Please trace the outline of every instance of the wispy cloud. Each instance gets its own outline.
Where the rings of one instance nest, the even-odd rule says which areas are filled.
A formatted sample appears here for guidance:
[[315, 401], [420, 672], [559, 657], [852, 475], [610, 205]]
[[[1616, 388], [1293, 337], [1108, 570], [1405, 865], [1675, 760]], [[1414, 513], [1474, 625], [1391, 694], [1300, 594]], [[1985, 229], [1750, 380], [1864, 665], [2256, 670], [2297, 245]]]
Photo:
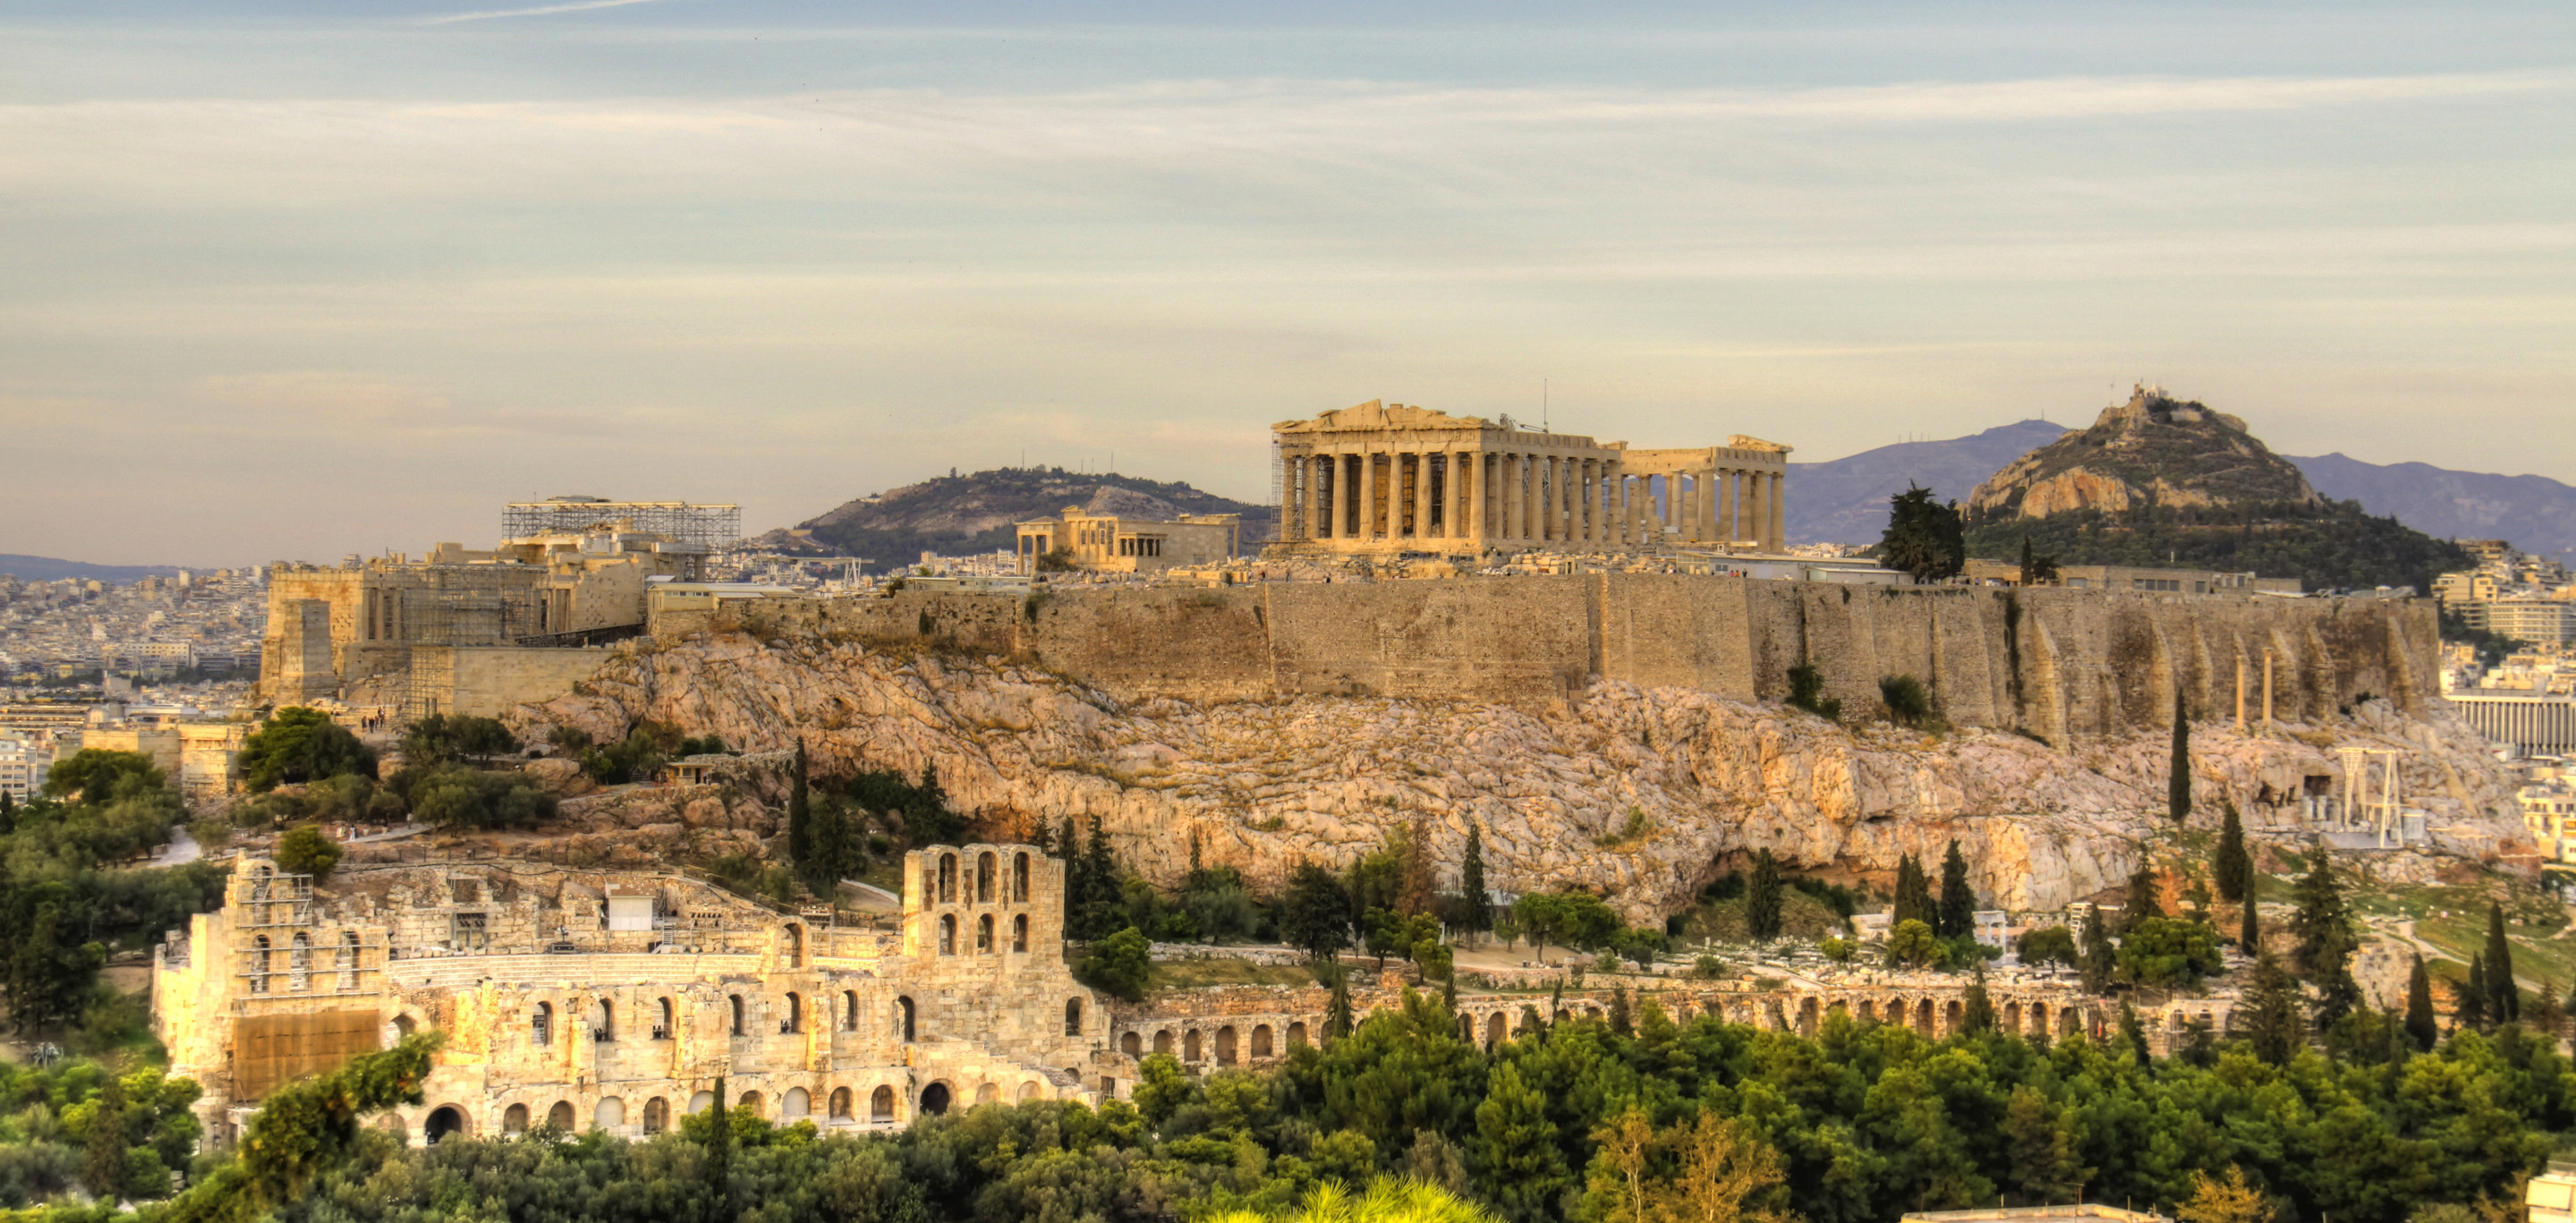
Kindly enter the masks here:
[[658, 2], [658, 0], [584, 0], [580, 2], [515, 9], [475, 11], [441, 16], [424, 19], [421, 24], [435, 25], [494, 19], [550, 15], [606, 9]]

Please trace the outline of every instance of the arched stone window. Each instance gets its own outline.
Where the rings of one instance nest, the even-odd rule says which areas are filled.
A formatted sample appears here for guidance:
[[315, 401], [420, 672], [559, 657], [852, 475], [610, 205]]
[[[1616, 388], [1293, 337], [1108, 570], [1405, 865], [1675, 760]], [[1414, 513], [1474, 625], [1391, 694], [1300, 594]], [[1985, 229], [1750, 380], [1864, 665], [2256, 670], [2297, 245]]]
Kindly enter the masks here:
[[603, 1129], [612, 1129], [624, 1124], [624, 1106], [621, 1098], [611, 1096], [602, 1098], [594, 1108], [594, 1125]]
[[1289, 1023], [1287, 1031], [1287, 1039], [1291, 1046], [1303, 1045], [1308, 1043], [1307, 1025], [1301, 1021]]
[[1041, 1098], [1041, 1089], [1035, 1081], [1026, 1081], [1020, 1086], [1017, 1096], [1017, 1102], [1022, 1103], [1032, 1102]]
[[953, 903], [956, 898], [958, 863], [956, 855], [952, 853], [944, 853], [939, 857], [937, 869], [937, 898], [939, 903]]
[[1174, 1035], [1169, 1029], [1158, 1030], [1153, 1039], [1153, 1052], [1158, 1055], [1171, 1055], [1174, 1051]]
[[915, 1016], [915, 1006], [913, 1000], [906, 996], [897, 998], [895, 1021], [902, 1041], [908, 1043], [916, 1041]]
[[271, 943], [267, 935], [259, 935], [255, 937], [252, 955], [252, 970], [251, 987], [253, 993], [269, 993], [268, 975], [271, 970]]
[[524, 1134], [529, 1126], [529, 1108], [524, 1104], [511, 1104], [503, 1114], [502, 1129], [505, 1136]]
[[978, 955], [988, 955], [994, 952], [994, 940], [995, 920], [993, 915], [985, 914], [978, 917], [976, 944], [975, 950]]
[[1082, 1032], [1082, 1001], [1078, 997], [1067, 1000], [1064, 1010], [1065, 1036], [1080, 1036]]
[[301, 931], [293, 935], [290, 952], [290, 988], [299, 991], [308, 989], [311, 963], [311, 945], [308, 936]]
[[976, 901], [981, 904], [990, 904], [994, 902], [998, 860], [996, 855], [990, 851], [985, 851], [978, 856], [976, 870]]
[[1254, 1059], [1265, 1059], [1273, 1056], [1273, 1039], [1272, 1030], [1268, 1024], [1254, 1026], [1250, 1039], [1250, 1056]]
[[1215, 1039], [1215, 1060], [1219, 1066], [1231, 1066], [1236, 1064], [1238, 1039], [1236, 1029], [1230, 1025], [1221, 1027], [1217, 1032]]
[[546, 1123], [550, 1128], [562, 1132], [571, 1132], [575, 1123], [575, 1109], [569, 1101], [558, 1101], [550, 1108]]
[[642, 1132], [648, 1136], [661, 1134], [669, 1128], [669, 1104], [665, 1098], [657, 1096], [648, 1100], [644, 1108], [642, 1124]]
[[738, 1099], [737, 1107], [747, 1109], [755, 1116], [763, 1115], [762, 1111], [764, 1100], [762, 1094], [756, 1090], [743, 1092]]
[[1143, 1046], [1140, 1034], [1134, 1031], [1128, 1031], [1121, 1036], [1120, 1043], [1121, 1052], [1131, 1057], [1141, 1056]]
[[613, 1003], [610, 999], [604, 997], [597, 1000], [593, 1026], [593, 1036], [596, 1041], [605, 1042], [616, 1040], [616, 1033]]
[[533, 1010], [531, 1020], [531, 1041], [533, 1046], [541, 1048], [551, 1045], [553, 1012], [550, 1003], [538, 1002]]
[[730, 1035], [737, 1037], [747, 1036], [745, 1001], [740, 995], [728, 995], [730, 1011]]
[[829, 1097], [827, 1120], [853, 1120], [853, 1101], [851, 1089], [845, 1087], [834, 1089]]
[[800, 1086], [791, 1088], [782, 1099], [781, 1120], [790, 1122], [810, 1115], [810, 1096], [806, 1089]]
[[842, 995], [843, 1008], [840, 1027], [843, 1031], [854, 1032], [858, 1029], [859, 1009], [858, 995], [853, 991], [844, 991]]
[[1014, 864], [1012, 898], [1015, 903], [1026, 903], [1029, 899], [1031, 866], [1029, 853], [1020, 852], [1015, 855]]
[[1020, 914], [1013, 917], [1013, 933], [1011, 951], [1024, 954], [1028, 951], [1029, 919], [1027, 914]]
[[920, 1108], [923, 1113], [929, 1115], [940, 1115], [946, 1112], [953, 1098], [953, 1090], [944, 1082], [935, 1082], [923, 1088], [920, 1097]]
[[1202, 1041], [1200, 1032], [1194, 1028], [1186, 1033], [1183, 1043], [1183, 1061], [1194, 1063], [1202, 1059]]
[[794, 1034], [802, 1031], [803, 1026], [802, 1003], [801, 996], [793, 991], [785, 995], [784, 1016], [781, 1021], [780, 1034]]
[[652, 1039], [657, 1040], [673, 1039], [675, 1015], [673, 1000], [668, 997], [658, 998], [657, 1021], [652, 1033]]
[[[354, 972], [359, 966], [360, 937], [356, 931], [344, 931], [337, 955], [336, 967], [344, 972]], [[342, 981], [343, 988], [354, 986], [354, 981]]]
[[870, 1118], [875, 1121], [891, 1121], [896, 1116], [896, 1097], [892, 1087], [880, 1085], [871, 1093]]
[[1489, 1050], [1496, 1047], [1506, 1039], [1506, 1021], [1501, 1013], [1497, 1012], [1489, 1017], [1486, 1026], [1486, 1044]]
[[806, 967], [804, 939], [804, 928], [799, 924], [791, 923], [784, 928], [787, 940], [788, 960], [790, 966], [799, 968]]
[[693, 1094], [688, 1105], [688, 1112], [692, 1114], [704, 1113], [716, 1107], [716, 1098], [711, 1091], [701, 1090]]
[[462, 1110], [453, 1105], [443, 1105], [429, 1113], [424, 1123], [423, 1132], [425, 1143], [433, 1146], [452, 1134], [466, 1133], [468, 1125]]
[[988, 1081], [980, 1085], [977, 1090], [975, 1103], [979, 1105], [999, 1102], [999, 1089], [997, 1084]]
[[939, 955], [954, 955], [956, 951], [956, 942], [957, 922], [954, 915], [941, 915], [939, 930]]

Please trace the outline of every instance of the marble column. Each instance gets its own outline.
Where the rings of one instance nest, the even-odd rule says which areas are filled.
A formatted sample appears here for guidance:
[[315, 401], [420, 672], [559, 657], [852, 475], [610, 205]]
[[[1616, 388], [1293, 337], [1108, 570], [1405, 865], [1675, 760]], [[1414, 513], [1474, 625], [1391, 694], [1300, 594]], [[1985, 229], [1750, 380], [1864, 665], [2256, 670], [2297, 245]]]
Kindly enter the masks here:
[[1516, 455], [1505, 453], [1497, 456], [1497, 483], [1498, 521], [1501, 538], [1508, 542], [1517, 541], [1522, 520], [1517, 502], [1518, 482], [1516, 471]]
[[1378, 477], [1375, 452], [1364, 445], [1358, 456], [1359, 478], [1356, 488], [1360, 502], [1355, 521], [1357, 538], [1365, 540], [1374, 538], [1380, 517], [1377, 502]]
[[1749, 536], [1758, 540], [1765, 533], [1768, 511], [1767, 474], [1750, 470], [1747, 474], [1748, 496], [1744, 507], [1746, 521], [1744, 527]]
[[1721, 469], [1717, 474], [1718, 519], [1722, 527], [1721, 537], [1729, 540], [1742, 537], [1736, 526], [1741, 503], [1740, 472], [1730, 469]]
[[1724, 525], [1719, 518], [1718, 503], [1719, 473], [1714, 467], [1701, 473], [1700, 510], [1709, 528], [1702, 537], [1713, 542], [1726, 540], [1729, 536], [1721, 529]]
[[1774, 552], [1785, 550], [1785, 471], [1769, 474], [1768, 521], [1768, 547]]
[[1580, 537], [1589, 548], [1599, 543], [1600, 525], [1599, 503], [1601, 488], [1601, 474], [1599, 460], [1587, 458], [1582, 461], [1582, 479], [1580, 485], [1583, 498], [1582, 521], [1580, 525]]

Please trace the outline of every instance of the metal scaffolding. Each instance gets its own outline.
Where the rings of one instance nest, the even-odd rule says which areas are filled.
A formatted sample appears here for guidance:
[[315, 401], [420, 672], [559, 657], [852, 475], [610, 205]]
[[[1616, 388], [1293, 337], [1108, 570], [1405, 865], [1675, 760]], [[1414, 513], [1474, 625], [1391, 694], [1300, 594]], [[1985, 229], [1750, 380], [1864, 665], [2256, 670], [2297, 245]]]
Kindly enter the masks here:
[[535, 502], [511, 503], [505, 507], [503, 538], [522, 539], [545, 535], [580, 534], [622, 530], [666, 536], [677, 542], [698, 544], [711, 550], [728, 546], [741, 539], [741, 511], [736, 504], [703, 504], [674, 501], [632, 502], [582, 496], [558, 496]]

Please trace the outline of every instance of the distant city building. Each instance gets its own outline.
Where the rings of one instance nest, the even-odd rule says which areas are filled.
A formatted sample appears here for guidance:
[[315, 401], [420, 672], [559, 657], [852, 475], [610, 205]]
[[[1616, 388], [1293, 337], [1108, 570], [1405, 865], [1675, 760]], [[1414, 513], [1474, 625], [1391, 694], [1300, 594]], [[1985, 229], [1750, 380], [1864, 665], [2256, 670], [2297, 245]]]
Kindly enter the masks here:
[[2558, 755], [2576, 753], [2576, 699], [2560, 696], [2498, 695], [2460, 689], [2445, 695], [2456, 715], [2490, 742], [2510, 746], [2522, 755]]
[[46, 774], [55, 758], [51, 745], [36, 738], [0, 737], [0, 791], [9, 794], [13, 800], [22, 803], [40, 791]]
[[102, 665], [105, 669], [162, 674], [196, 669], [197, 657], [194, 643], [184, 642], [141, 641], [137, 642], [108, 642], [99, 647]]
[[2540, 646], [2562, 646], [2576, 640], [2576, 601], [2531, 597], [2497, 598], [2482, 605], [2483, 617], [2472, 617], [2472, 627], [2480, 627], [2499, 636]]

